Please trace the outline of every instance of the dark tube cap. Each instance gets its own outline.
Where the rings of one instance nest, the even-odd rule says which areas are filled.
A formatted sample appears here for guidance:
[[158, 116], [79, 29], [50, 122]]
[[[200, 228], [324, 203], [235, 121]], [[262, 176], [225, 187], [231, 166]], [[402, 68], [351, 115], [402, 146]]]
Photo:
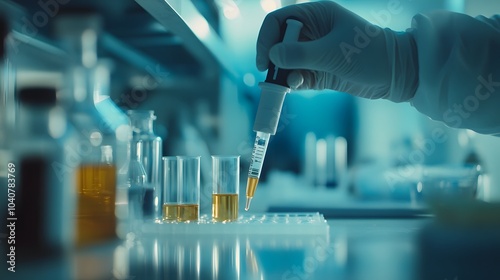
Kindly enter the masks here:
[[21, 89], [18, 93], [18, 97], [21, 104], [25, 105], [34, 106], [51, 106], [55, 105], [57, 100], [56, 89], [49, 87], [30, 87]]

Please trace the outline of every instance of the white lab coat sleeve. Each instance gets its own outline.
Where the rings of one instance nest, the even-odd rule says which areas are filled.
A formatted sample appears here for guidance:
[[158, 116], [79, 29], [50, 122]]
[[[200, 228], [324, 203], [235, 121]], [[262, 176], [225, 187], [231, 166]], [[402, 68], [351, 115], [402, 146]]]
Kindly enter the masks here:
[[417, 46], [419, 82], [415, 94], [409, 101], [417, 110], [435, 120], [441, 121], [452, 127], [470, 129], [479, 133], [500, 136], [500, 15], [489, 18], [481, 16], [475, 18], [467, 15], [445, 11], [440, 11], [424, 15], [420, 13], [414, 17], [412, 23], [412, 28], [408, 30], [414, 37]]

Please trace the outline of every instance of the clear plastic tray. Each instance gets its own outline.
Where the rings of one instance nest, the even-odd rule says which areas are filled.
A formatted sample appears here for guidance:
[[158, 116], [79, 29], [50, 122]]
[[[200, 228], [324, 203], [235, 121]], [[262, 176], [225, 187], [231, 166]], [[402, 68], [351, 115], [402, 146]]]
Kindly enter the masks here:
[[202, 215], [197, 222], [181, 223], [146, 223], [142, 225], [142, 234], [165, 235], [222, 235], [226, 234], [249, 235], [271, 235], [302, 236], [306, 235], [319, 236], [329, 236], [329, 226], [321, 213], [315, 213], [276, 213], [246, 214], [240, 215], [237, 221], [225, 223], [218, 222], [214, 222], [210, 216], [206, 215]]

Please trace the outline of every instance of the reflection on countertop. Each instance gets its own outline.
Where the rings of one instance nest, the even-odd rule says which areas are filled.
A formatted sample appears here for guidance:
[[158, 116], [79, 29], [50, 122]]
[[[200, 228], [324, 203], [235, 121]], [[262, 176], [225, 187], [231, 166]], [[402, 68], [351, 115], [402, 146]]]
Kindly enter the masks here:
[[387, 279], [391, 280], [436, 279], [498, 279], [500, 272], [496, 262], [500, 256], [500, 230], [496, 228], [464, 228], [442, 225], [432, 218], [408, 219], [328, 219], [329, 235], [325, 238], [320, 235], [298, 236], [281, 234], [275, 236], [235, 234], [206, 235], [202, 233], [167, 236], [144, 236], [133, 241], [117, 240], [113, 242], [83, 249], [64, 257], [40, 260], [33, 263], [16, 263], [16, 272], [5, 275], [6, 270], [2, 268], [1, 279], [99, 279], [107, 280], [122, 279], [309, 279]]
[[226, 234], [204, 236], [202, 232], [194, 235], [156, 236], [144, 236], [133, 241], [118, 240], [114, 242], [80, 250], [68, 256], [29, 263], [17, 263], [16, 272], [3, 279], [66, 279], [229, 279], [329, 279], [333, 276], [337, 279], [366, 279], [367, 275], [377, 273], [381, 276], [402, 276], [398, 278], [369, 278], [373, 279], [412, 279], [407, 277], [415, 258], [414, 236], [425, 220], [414, 219], [412, 220], [329, 220], [330, 233], [326, 236], [322, 234], [305, 236], [289, 234], [265, 235]]

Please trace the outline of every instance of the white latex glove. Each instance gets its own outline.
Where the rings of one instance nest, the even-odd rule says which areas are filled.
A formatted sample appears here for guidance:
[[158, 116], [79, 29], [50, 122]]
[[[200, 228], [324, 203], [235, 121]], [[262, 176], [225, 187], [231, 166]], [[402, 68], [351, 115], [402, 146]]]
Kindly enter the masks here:
[[[259, 33], [257, 44], [257, 68], [261, 71], [266, 70], [270, 60], [277, 66], [284, 69], [296, 69], [288, 76], [288, 83], [292, 88], [301, 89], [330, 89], [349, 93], [358, 96], [372, 99], [379, 98], [384, 98], [397, 102], [406, 101], [414, 95], [418, 82], [418, 71], [415, 44], [411, 34], [403, 32], [398, 33], [388, 29], [383, 29], [372, 24], [334, 2], [327, 1], [300, 4], [288, 6], [270, 13], [266, 16]], [[289, 43], [277, 43], [279, 39], [280, 29], [288, 17], [294, 17], [304, 24], [299, 42]]]
[[412, 33], [417, 45], [419, 66], [419, 85], [410, 103], [417, 110], [435, 120], [441, 121], [451, 127], [471, 129], [479, 133], [500, 136], [500, 16], [498, 15], [488, 18], [482, 16], [474, 17], [463, 14], [444, 11], [437, 11], [425, 14], [419, 14], [413, 17], [412, 26]]
[[[375, 26], [335, 3], [329, 1], [308, 3], [289, 6], [270, 13], [263, 22], [257, 42], [257, 68], [262, 71], [266, 70], [270, 59], [278, 67], [295, 70], [288, 76], [288, 83], [292, 88], [305, 89], [332, 89], [367, 98], [383, 98], [396, 102], [407, 101], [420, 112], [451, 127], [471, 129], [479, 133], [500, 136], [500, 59], [500, 14], [488, 18], [481, 16], [475, 17], [447, 11], [441, 11], [415, 15], [412, 20], [411, 28], [401, 33]], [[294, 17], [305, 23], [298, 43], [278, 43], [280, 28], [288, 17]]]

